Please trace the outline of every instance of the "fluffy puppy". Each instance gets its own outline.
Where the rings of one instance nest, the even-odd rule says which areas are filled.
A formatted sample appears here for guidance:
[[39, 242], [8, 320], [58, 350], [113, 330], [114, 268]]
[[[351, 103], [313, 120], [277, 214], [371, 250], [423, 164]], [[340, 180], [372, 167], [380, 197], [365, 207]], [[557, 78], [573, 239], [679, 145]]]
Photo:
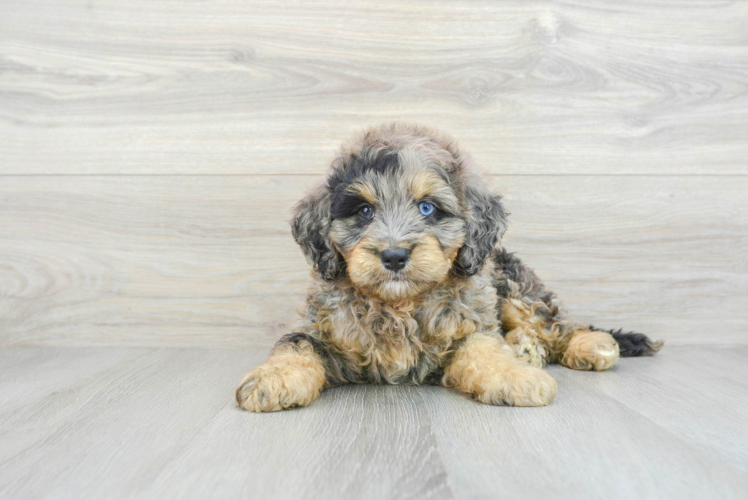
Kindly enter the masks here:
[[662, 345], [640, 334], [606, 331], [569, 320], [554, 293], [546, 289], [531, 269], [501, 247], [500, 239], [506, 228], [506, 214], [499, 197], [488, 190], [483, 180], [471, 171], [471, 161], [448, 136], [426, 127], [396, 123], [371, 128], [344, 145], [332, 165], [328, 180], [298, 204], [292, 224], [293, 236], [314, 268], [314, 278], [307, 299], [307, 311], [296, 331], [281, 338], [265, 363], [248, 373], [236, 389], [236, 400], [241, 408], [259, 413], [309, 405], [326, 388], [347, 383], [436, 384], [455, 388], [484, 403], [520, 406], [544, 406], [553, 402], [558, 384], [542, 368], [550, 362], [581, 370], [606, 370], [621, 356], [653, 355]]

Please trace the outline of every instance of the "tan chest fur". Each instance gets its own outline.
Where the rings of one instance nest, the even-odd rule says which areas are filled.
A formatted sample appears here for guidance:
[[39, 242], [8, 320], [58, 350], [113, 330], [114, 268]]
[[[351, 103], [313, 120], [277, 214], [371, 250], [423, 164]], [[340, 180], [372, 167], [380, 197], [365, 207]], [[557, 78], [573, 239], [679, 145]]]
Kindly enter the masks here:
[[379, 302], [361, 293], [347, 282], [328, 283], [317, 281], [310, 291], [308, 312], [303, 325], [305, 331], [313, 331], [336, 349], [337, 353], [359, 368], [363, 379], [382, 382], [401, 383], [408, 380], [419, 383], [430, 373], [442, 366], [445, 359], [450, 356], [457, 343], [467, 335], [476, 331], [499, 334], [496, 307], [496, 293], [486, 273], [467, 279], [452, 278], [443, 286], [434, 288], [422, 297], [393, 304]]

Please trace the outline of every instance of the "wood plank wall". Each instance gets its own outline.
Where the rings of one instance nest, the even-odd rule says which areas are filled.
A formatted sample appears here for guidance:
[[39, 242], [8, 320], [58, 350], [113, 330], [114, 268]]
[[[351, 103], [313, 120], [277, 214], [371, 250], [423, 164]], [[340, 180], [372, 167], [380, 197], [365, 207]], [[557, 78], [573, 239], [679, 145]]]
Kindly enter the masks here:
[[579, 320], [612, 327], [625, 326], [677, 343], [748, 343], [748, 2], [688, 1], [366, 1], [289, 2], [269, 1], [5, 0], [0, 17], [0, 345], [268, 346], [294, 325], [310, 271], [289, 233], [290, 208], [322, 175], [340, 141], [365, 125], [396, 119], [429, 123], [451, 132], [488, 172], [512, 214], [505, 246], [521, 254], [560, 295]]

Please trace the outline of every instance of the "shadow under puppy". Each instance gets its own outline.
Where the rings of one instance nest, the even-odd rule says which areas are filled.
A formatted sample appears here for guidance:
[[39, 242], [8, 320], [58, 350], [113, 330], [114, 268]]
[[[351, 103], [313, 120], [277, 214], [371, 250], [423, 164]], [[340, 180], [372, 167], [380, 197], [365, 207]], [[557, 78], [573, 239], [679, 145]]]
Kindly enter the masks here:
[[328, 180], [298, 204], [292, 225], [293, 235], [314, 268], [314, 279], [307, 298], [307, 311], [296, 331], [280, 338], [267, 361], [247, 374], [236, 390], [236, 400], [242, 408], [260, 413], [311, 404], [325, 388], [348, 383], [435, 384], [456, 388], [484, 403], [539, 407], [553, 402], [558, 384], [542, 368], [547, 363], [560, 363], [569, 368], [603, 370], [610, 368], [620, 356], [652, 355], [663, 345], [640, 334], [605, 331], [570, 321], [554, 293], [546, 289], [531, 269], [501, 247], [500, 238], [506, 229], [506, 214], [499, 197], [488, 190], [483, 180], [471, 171], [471, 160], [449, 136], [426, 127], [396, 123], [371, 128], [344, 145], [333, 163]]

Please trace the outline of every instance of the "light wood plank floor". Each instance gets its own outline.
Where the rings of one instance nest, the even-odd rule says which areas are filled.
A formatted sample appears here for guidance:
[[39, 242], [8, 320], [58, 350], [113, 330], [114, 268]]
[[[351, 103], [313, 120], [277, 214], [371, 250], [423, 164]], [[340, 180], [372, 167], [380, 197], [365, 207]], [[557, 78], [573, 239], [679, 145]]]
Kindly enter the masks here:
[[309, 408], [272, 414], [250, 414], [233, 406], [232, 391], [241, 374], [264, 359], [267, 350], [67, 348], [7, 348], [0, 351], [0, 498], [471, 498], [586, 498], [744, 498], [748, 490], [748, 348], [691, 347], [667, 348], [654, 358], [625, 359], [607, 373], [574, 372], [554, 365], [549, 371], [559, 380], [559, 398], [547, 408], [516, 408], [483, 406], [453, 391], [437, 387], [351, 386], [329, 390]]

